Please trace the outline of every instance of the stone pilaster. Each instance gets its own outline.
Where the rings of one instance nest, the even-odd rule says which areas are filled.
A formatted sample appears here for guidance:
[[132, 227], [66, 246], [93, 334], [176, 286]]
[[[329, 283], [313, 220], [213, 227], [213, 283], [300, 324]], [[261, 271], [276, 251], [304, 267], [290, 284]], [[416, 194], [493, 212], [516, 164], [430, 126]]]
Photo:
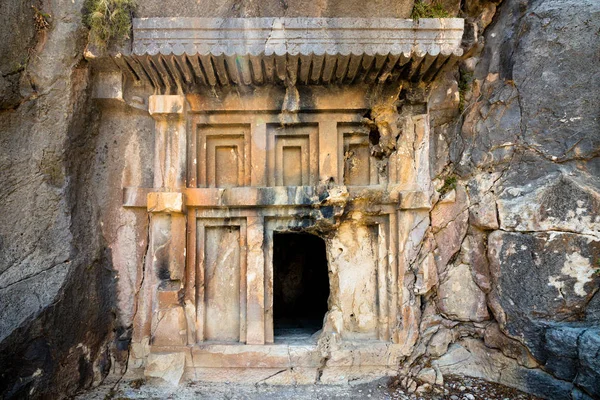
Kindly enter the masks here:
[[186, 101], [184, 96], [172, 95], [154, 95], [149, 97], [149, 112], [156, 121], [155, 132], [154, 191], [147, 194], [147, 209], [150, 214], [150, 242], [149, 255], [151, 259], [151, 278], [155, 284], [153, 290], [155, 294], [153, 300], [150, 344], [161, 346], [170, 345], [185, 345], [187, 341], [187, 325], [182, 304], [183, 282], [185, 271], [186, 221], [184, 211], [184, 196], [182, 192], [186, 186], [186, 123], [185, 119]]

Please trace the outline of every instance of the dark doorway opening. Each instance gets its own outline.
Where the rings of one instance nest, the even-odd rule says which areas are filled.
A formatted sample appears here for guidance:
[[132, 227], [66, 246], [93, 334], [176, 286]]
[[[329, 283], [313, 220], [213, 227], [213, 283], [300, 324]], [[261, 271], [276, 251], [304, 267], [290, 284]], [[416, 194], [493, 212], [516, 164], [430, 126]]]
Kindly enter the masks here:
[[322, 328], [324, 316], [328, 309], [329, 285], [328, 271], [325, 242], [320, 237], [305, 233], [279, 233], [275, 232], [273, 246], [273, 263], [274, 271], [273, 275], [274, 285], [273, 289], [274, 333], [276, 337], [303, 338], [308, 337]]

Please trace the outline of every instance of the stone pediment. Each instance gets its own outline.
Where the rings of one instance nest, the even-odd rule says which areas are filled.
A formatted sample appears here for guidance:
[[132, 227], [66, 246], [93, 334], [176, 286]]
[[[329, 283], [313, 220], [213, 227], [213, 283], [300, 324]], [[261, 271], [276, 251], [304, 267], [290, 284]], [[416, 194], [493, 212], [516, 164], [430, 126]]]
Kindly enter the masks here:
[[292, 85], [369, 83], [404, 80], [430, 82], [444, 66], [453, 64], [463, 53], [461, 46], [464, 21], [458, 18], [417, 20], [385, 18], [378, 19], [342, 18], [239, 18], [229, 19], [207, 18], [134, 18], [132, 52], [114, 58], [122, 70], [135, 80], [148, 82], [161, 92], [176, 87], [199, 85], [208, 86], [282, 84]]

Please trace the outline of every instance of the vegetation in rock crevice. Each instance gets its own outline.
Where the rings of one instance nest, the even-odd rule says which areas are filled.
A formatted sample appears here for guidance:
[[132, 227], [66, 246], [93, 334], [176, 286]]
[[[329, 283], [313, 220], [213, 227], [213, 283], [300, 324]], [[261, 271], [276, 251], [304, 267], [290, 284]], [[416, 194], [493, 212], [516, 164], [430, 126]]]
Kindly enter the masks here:
[[84, 22], [90, 30], [90, 41], [101, 49], [106, 49], [109, 45], [114, 43], [119, 44], [130, 37], [132, 16], [136, 6], [135, 0], [86, 0], [84, 8]]
[[44, 12], [33, 5], [31, 6], [34, 11], [34, 21], [35, 27], [37, 32], [46, 30], [50, 27], [50, 23], [51, 15], [47, 13]]
[[453, 175], [451, 175], [444, 178], [444, 182], [443, 186], [437, 191], [440, 193], [440, 196], [444, 196], [447, 193], [455, 189], [456, 189], [457, 183], [457, 177]]
[[433, 1], [431, 4], [425, 3], [421, 0], [416, 0], [413, 9], [411, 13], [411, 18], [415, 20], [419, 20], [421, 18], [446, 18], [450, 17], [449, 13], [445, 9], [443, 5], [438, 1]]
[[461, 114], [464, 112], [466, 103], [467, 103], [466, 98], [466, 94], [471, 88], [473, 81], [473, 72], [464, 72], [460, 69], [460, 77], [458, 82], [459, 98], [459, 111]]

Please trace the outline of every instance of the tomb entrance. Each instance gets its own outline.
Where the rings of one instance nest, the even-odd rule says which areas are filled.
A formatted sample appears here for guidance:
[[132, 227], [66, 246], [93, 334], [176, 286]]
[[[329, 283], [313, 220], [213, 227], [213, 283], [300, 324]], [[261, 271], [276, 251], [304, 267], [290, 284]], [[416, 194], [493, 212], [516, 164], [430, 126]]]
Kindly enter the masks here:
[[167, 376], [195, 380], [289, 383], [337, 382], [391, 375], [411, 352], [417, 339], [420, 308], [414, 287], [427, 287], [433, 259], [417, 259], [429, 217], [433, 192], [429, 166], [429, 87], [461, 58], [462, 19], [254, 18], [146, 18], [133, 20], [133, 47], [97, 64], [95, 99], [107, 107], [125, 107], [154, 120], [154, 132], [147, 140], [154, 144], [153, 184], [123, 187], [123, 207], [144, 208], [149, 215], [149, 240], [142, 287], [137, 296], [130, 359], [133, 367], [149, 376]]

